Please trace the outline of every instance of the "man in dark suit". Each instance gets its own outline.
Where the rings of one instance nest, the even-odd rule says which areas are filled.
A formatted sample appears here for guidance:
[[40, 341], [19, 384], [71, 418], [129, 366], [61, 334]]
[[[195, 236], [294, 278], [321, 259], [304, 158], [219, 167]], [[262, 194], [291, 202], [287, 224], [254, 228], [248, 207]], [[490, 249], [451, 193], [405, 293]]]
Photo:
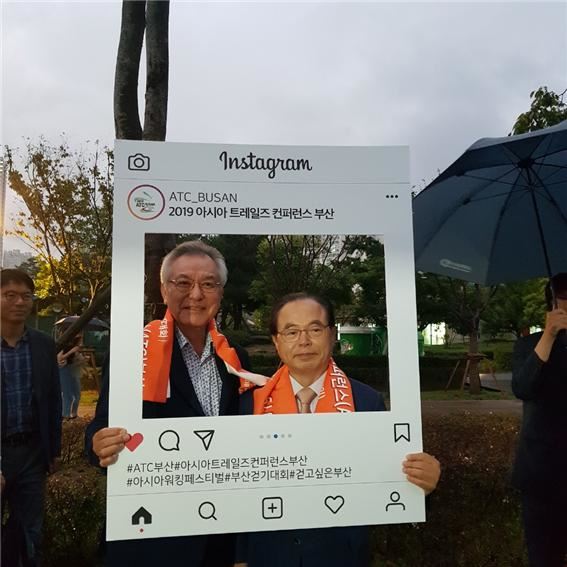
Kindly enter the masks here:
[[[199, 241], [181, 243], [164, 258], [160, 274], [162, 295], [174, 324], [168, 388], [169, 395], [160, 401], [145, 399], [143, 405], [143, 418], [167, 418], [238, 414], [239, 379], [228, 371], [215, 349], [214, 334], [210, 326], [219, 309], [227, 274], [224, 258], [216, 249]], [[233, 562], [235, 537], [228, 535], [221, 535], [161, 538], [148, 540], [108, 542], [106, 565], [116, 567], [130, 565], [154, 567], [160, 563], [172, 567], [229, 567]], [[108, 373], [106, 369], [101, 393], [94, 418], [86, 431], [86, 448], [92, 462], [106, 468], [114, 463], [130, 437], [125, 429], [108, 427]], [[242, 368], [250, 368], [246, 351], [234, 346]]]
[[3, 269], [0, 274], [1, 302], [0, 318], [2, 373], [1, 385], [2, 393], [2, 510], [6, 502], [9, 508], [9, 517], [5, 530], [9, 537], [3, 537], [2, 564], [7, 566], [14, 565], [38, 565], [42, 524], [46, 473], [53, 468], [55, 459], [60, 455], [61, 435], [61, 397], [58, 368], [54, 341], [42, 333], [26, 327], [25, 322], [32, 310], [34, 294], [34, 284], [30, 277], [22, 271], [13, 269]]
[[[263, 388], [245, 392], [241, 397], [241, 414], [257, 414], [382, 411], [386, 409], [381, 394], [361, 382], [347, 378], [332, 360], [332, 352], [336, 337], [334, 309], [326, 299], [308, 293], [296, 293], [285, 296], [273, 306], [270, 328], [272, 339], [283, 365]], [[369, 548], [368, 527], [338, 527], [250, 533], [238, 537], [237, 567], [367, 567], [369, 563]], [[408, 480], [429, 493], [437, 486], [441, 467], [435, 458], [425, 453], [407, 455], [402, 468]]]
[[544, 331], [519, 339], [514, 349], [512, 387], [515, 395], [524, 401], [523, 424], [513, 474], [513, 482], [522, 494], [524, 530], [531, 567], [562, 567], [565, 563], [567, 551], [567, 483], [565, 479], [567, 465], [567, 272], [553, 276], [546, 288], [546, 299], [548, 309]]

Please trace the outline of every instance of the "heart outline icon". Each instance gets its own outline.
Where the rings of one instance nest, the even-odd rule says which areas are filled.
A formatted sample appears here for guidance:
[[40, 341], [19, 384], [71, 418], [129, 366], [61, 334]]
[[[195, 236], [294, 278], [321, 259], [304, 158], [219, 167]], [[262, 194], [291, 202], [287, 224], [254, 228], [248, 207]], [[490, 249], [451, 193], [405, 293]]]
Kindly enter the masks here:
[[335, 496], [327, 496], [324, 501], [325, 505], [333, 514], [337, 514], [343, 506], [345, 502], [344, 498], [339, 495]]
[[144, 438], [142, 434], [140, 433], [134, 433], [134, 434], [130, 436], [130, 438], [125, 444], [125, 445], [131, 452], [135, 451], [137, 447], [141, 444]]

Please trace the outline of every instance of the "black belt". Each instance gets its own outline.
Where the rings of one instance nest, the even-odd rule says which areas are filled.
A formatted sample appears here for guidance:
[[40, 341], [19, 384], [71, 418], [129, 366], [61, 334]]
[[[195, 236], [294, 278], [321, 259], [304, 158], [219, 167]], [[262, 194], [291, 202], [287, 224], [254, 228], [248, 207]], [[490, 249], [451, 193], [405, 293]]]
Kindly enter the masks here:
[[37, 435], [32, 432], [18, 432], [2, 438], [2, 446], [9, 447], [13, 447], [29, 445], [32, 442], [37, 440]]

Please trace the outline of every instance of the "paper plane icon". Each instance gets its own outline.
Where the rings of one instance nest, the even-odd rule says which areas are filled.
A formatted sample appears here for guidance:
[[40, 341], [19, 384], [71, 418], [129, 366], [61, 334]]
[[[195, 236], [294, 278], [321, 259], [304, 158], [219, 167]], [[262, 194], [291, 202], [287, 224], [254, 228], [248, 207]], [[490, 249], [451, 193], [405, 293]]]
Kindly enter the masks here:
[[202, 442], [205, 450], [208, 450], [211, 444], [215, 431], [213, 430], [194, 430], [193, 432]]

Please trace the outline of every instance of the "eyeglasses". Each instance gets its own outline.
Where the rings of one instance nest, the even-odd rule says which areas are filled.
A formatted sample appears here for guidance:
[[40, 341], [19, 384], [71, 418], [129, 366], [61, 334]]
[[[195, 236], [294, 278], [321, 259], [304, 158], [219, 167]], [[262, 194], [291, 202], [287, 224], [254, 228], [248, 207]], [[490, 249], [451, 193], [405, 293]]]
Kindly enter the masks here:
[[199, 282], [187, 279], [172, 279], [167, 282], [173, 284], [178, 293], [183, 294], [189, 294], [193, 289], [197, 285], [203, 294], [211, 294], [217, 291], [217, 289], [221, 286], [220, 282], [209, 281]]
[[29, 302], [33, 301], [34, 297], [33, 293], [27, 292], [22, 293], [14, 292], [7, 292], [2, 294], [2, 296], [7, 302], [11, 303], [15, 303], [19, 298], [24, 302]]
[[317, 339], [321, 338], [324, 332], [330, 325], [321, 326], [323, 325], [313, 325], [305, 329], [293, 328], [287, 328], [282, 331], [278, 331], [278, 335], [280, 335], [285, 342], [289, 343], [293, 343], [298, 341], [302, 333], [305, 332], [306, 336], [310, 339]]

